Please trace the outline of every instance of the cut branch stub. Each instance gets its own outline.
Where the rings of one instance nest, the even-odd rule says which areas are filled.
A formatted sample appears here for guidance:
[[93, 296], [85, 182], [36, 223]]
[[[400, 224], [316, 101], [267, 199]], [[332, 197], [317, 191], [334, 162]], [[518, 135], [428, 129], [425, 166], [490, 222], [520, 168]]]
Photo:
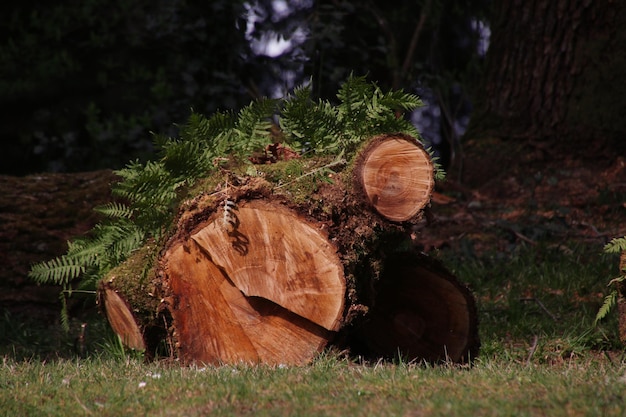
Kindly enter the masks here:
[[342, 266], [335, 249], [321, 232], [298, 215], [277, 204], [252, 201], [238, 208], [232, 206], [224, 213], [215, 215], [195, 229], [194, 233], [185, 241], [172, 244], [164, 257], [166, 274], [172, 301], [170, 308], [180, 358], [187, 362], [196, 361], [214, 363], [252, 362], [301, 364], [310, 361], [327, 343], [333, 332], [339, 328], [343, 311], [346, 286]]
[[405, 253], [395, 255], [386, 260], [383, 274], [380, 281], [376, 300], [363, 324], [356, 329], [355, 335], [364, 353], [376, 357], [393, 357], [399, 354], [409, 360], [425, 360], [434, 362], [446, 360], [457, 362], [468, 360], [476, 355], [479, 348], [477, 316], [474, 298], [466, 287], [460, 284], [455, 277], [439, 264], [426, 256], [414, 253]]
[[102, 283], [98, 291], [99, 297], [99, 302], [104, 308], [108, 320], [112, 328], [119, 337], [124, 345], [130, 348], [142, 351], [146, 351], [146, 345], [140, 328], [127, 302], [112, 288], [108, 284]]
[[379, 136], [373, 139], [360, 154], [356, 162], [354, 173], [354, 182], [362, 192], [370, 205], [380, 214], [387, 219], [400, 222], [409, 220], [418, 214], [430, 201], [434, 185], [434, 168], [429, 154], [415, 139], [410, 136], [399, 133]]

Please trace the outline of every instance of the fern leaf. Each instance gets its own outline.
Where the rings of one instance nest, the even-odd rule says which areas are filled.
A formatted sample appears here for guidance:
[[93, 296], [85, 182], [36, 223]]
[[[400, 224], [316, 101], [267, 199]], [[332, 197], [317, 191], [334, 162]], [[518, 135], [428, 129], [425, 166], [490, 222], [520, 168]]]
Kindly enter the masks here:
[[95, 208], [93, 210], [104, 215], [110, 218], [116, 218], [131, 219], [134, 213], [134, 210], [128, 206], [120, 203], [115, 202], [111, 202]]
[[596, 325], [600, 321], [605, 318], [612, 309], [616, 303], [618, 295], [617, 290], [612, 290], [604, 299], [603, 304], [597, 313], [595, 320]]
[[[69, 332], [70, 328], [70, 321], [69, 314], [67, 306], [67, 300], [66, 296], [65, 291], [63, 291], [59, 294], [59, 298], [61, 303], [61, 316], [60, 314], [61, 324], [62, 328], [67, 332]], [[64, 290], [66, 289], [65, 287]]]
[[111, 248], [113, 261], [111, 266], [114, 266], [118, 263], [127, 258], [130, 253], [141, 247], [146, 237], [143, 231], [132, 224], [128, 224], [126, 228], [119, 228], [117, 231], [118, 234], [116, 239]]
[[310, 98], [310, 88], [306, 86], [295, 90], [293, 95], [289, 97], [284, 101], [279, 122], [281, 128], [286, 136], [286, 142], [291, 146], [299, 149], [304, 153], [312, 151], [318, 154], [335, 151], [339, 148], [342, 135], [344, 130], [336, 107], [325, 101], [313, 102]]
[[413, 94], [407, 93], [401, 90], [393, 90], [386, 93], [379, 98], [380, 104], [388, 108], [394, 109], [398, 109], [409, 112], [423, 106], [423, 102], [418, 96]]
[[233, 142], [230, 147], [231, 152], [241, 155], [249, 154], [256, 150], [261, 149], [266, 145], [271, 143], [271, 134], [270, 129], [272, 125], [271, 118], [275, 114], [277, 107], [277, 100], [273, 99], [263, 98], [250, 104], [242, 109], [238, 114], [238, 119], [234, 131]]
[[605, 252], [610, 253], [618, 253], [626, 251], [626, 237], [621, 237], [623, 238], [613, 238], [610, 242], [605, 245], [604, 250]]
[[76, 262], [75, 258], [65, 255], [33, 265], [29, 273], [29, 277], [39, 283], [67, 284], [74, 279], [79, 277], [84, 271], [84, 266]]

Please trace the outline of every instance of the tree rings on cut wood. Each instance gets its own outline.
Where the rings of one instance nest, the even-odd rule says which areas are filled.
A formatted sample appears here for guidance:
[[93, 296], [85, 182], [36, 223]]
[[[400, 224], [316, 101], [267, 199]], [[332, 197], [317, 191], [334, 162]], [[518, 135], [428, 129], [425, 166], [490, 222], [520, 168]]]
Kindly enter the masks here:
[[376, 298], [365, 319], [354, 331], [355, 348], [367, 356], [378, 357], [395, 357], [400, 355], [407, 360], [424, 360], [432, 362], [445, 361], [462, 362], [470, 359], [476, 355], [479, 348], [477, 316], [474, 298], [466, 287], [459, 283], [456, 278], [438, 263], [427, 256], [411, 252], [393, 255], [385, 261], [384, 271], [376, 290]]
[[430, 201], [434, 185], [434, 168], [428, 153], [413, 137], [403, 134], [397, 133], [378, 136], [370, 141], [357, 158], [354, 171], [354, 181], [372, 207], [382, 216], [392, 221], [402, 222], [410, 219], [417, 215]]
[[326, 345], [332, 334], [341, 324], [346, 288], [342, 265], [334, 247], [320, 230], [292, 211], [280, 205], [253, 199], [238, 206], [227, 201], [222, 209], [197, 226], [188, 237], [170, 245], [163, 258], [163, 267], [169, 292], [170, 307], [178, 355], [184, 362], [231, 363], [302, 364], [308, 362]]

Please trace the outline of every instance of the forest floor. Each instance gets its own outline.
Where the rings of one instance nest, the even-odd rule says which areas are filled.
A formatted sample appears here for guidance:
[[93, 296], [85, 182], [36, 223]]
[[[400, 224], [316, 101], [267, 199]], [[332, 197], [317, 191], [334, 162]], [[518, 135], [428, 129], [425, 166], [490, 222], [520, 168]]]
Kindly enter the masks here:
[[417, 240], [426, 252], [444, 247], [477, 255], [489, 252], [510, 252], [520, 243], [535, 245], [541, 242], [557, 245], [574, 244], [597, 245], [599, 252], [610, 239], [626, 235], [626, 155], [616, 155], [601, 150], [588, 154], [583, 158], [569, 154], [549, 155], [540, 149], [530, 152], [520, 147], [510, 152], [502, 151], [501, 143], [494, 143], [490, 148], [501, 150], [497, 154], [484, 152], [485, 146], [466, 155], [466, 176], [459, 178], [458, 174], [451, 173], [446, 181], [439, 183], [432, 203], [430, 224], [420, 230]]

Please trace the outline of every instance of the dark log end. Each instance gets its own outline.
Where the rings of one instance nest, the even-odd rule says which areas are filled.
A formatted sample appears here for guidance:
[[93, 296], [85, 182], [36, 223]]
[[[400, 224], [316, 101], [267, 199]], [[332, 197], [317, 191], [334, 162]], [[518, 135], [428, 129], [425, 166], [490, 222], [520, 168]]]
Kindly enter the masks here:
[[456, 362], [465, 362], [476, 356], [479, 349], [478, 325], [475, 301], [469, 290], [437, 262], [421, 254], [403, 253], [390, 256], [385, 262], [384, 271], [376, 288], [376, 297], [367, 314], [362, 321], [349, 330], [348, 340], [355, 353], [371, 358], [384, 357], [391, 358], [400, 356], [407, 361], [424, 360], [431, 362], [451, 361]]

